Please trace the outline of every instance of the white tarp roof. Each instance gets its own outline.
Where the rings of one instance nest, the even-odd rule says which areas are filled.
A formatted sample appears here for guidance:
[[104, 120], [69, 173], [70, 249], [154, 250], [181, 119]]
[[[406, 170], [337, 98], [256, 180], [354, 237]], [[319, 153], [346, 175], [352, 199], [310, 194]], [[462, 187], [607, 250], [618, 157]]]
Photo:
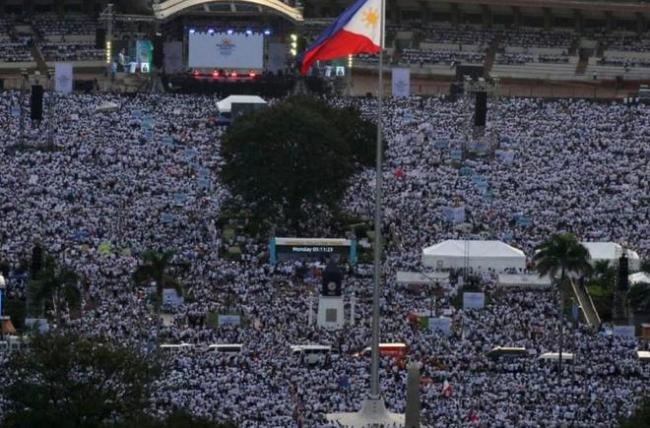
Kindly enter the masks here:
[[258, 96], [244, 95], [232, 95], [218, 102], [217, 103], [217, 107], [220, 113], [231, 113], [233, 103], [238, 104], [238, 103], [245, 104], [268, 104], [265, 100]]
[[[613, 263], [617, 263], [619, 258], [622, 256], [624, 249], [622, 246], [614, 242], [580, 242], [589, 252], [592, 262], [602, 261], [605, 260]], [[635, 271], [640, 269], [640, 258], [637, 252], [629, 249], [625, 249], [628, 259], [629, 269]]]
[[465, 259], [467, 255], [470, 268], [478, 271], [491, 269], [497, 272], [502, 272], [508, 269], [524, 270], [526, 266], [526, 256], [522, 251], [503, 242], [494, 240], [447, 240], [423, 249], [422, 261], [424, 266], [431, 266], [438, 269], [461, 268], [465, 267]]
[[541, 277], [535, 274], [499, 274], [498, 279], [497, 286], [506, 288], [509, 287], [521, 287], [533, 289], [539, 289], [550, 288], [552, 283], [550, 277], [547, 276]]
[[638, 272], [628, 276], [629, 281], [631, 285], [637, 284], [640, 283], [646, 283], [650, 284], [650, 274], [645, 272]]
[[398, 271], [396, 275], [396, 282], [399, 284], [429, 284], [434, 283], [437, 281], [445, 281], [449, 280], [449, 272], [436, 272], [426, 273], [403, 271]]

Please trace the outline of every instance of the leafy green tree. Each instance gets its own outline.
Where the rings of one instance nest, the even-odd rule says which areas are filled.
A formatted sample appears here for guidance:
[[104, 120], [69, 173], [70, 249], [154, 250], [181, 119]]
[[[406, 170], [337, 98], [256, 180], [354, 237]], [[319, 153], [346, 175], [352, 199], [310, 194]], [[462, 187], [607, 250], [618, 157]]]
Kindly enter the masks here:
[[138, 426], [138, 422], [147, 418], [142, 414], [148, 403], [150, 383], [158, 372], [158, 365], [153, 358], [124, 347], [89, 339], [57, 333], [34, 336], [29, 349], [24, 352], [13, 354], [8, 364], [7, 371], [20, 375], [12, 376], [9, 384], [3, 387], [6, 397], [10, 403], [7, 416], [1, 425], [5, 428], [28, 428], [37, 427], [60, 428], [99, 428], [113, 426], [116, 420], [128, 422], [133, 426]]
[[338, 108], [333, 107], [317, 98], [306, 96], [297, 96], [287, 99], [287, 102], [294, 104], [300, 109], [313, 111], [328, 119], [335, 129], [339, 131], [352, 152], [353, 160], [366, 167], [374, 167], [376, 159], [376, 125], [372, 122], [363, 118], [360, 112], [357, 108], [350, 106]]
[[627, 297], [628, 302], [631, 309], [635, 312], [641, 312], [650, 313], [650, 284], [646, 283], [638, 283], [633, 285], [632, 285], [628, 292]]
[[604, 321], [611, 320], [612, 314], [612, 305], [617, 279], [617, 268], [605, 260], [595, 262], [591, 277], [588, 283], [588, 287], [589, 293], [599, 314]]
[[60, 321], [63, 307], [67, 305], [70, 309], [75, 310], [79, 308], [81, 304], [81, 292], [78, 285], [79, 279], [78, 275], [72, 270], [64, 266], [59, 266], [53, 256], [46, 254], [42, 254], [43, 261], [37, 262], [39, 266], [38, 270], [34, 271], [28, 285], [28, 292], [31, 296], [30, 300], [33, 307], [27, 309], [34, 313], [34, 307], [40, 307], [44, 309], [51, 309], [55, 318]]
[[[221, 423], [205, 418], [192, 415], [183, 410], [175, 410], [163, 420], [159, 420], [151, 418], [145, 421], [140, 421], [140, 425], [136, 428], [236, 428], [236, 425], [232, 423]], [[124, 428], [132, 428], [131, 424], [123, 427]]]
[[650, 259], [646, 259], [648, 258], [644, 259], [643, 260], [640, 267], [642, 272], [649, 272], [650, 274]]
[[539, 245], [533, 259], [536, 271], [542, 276], [549, 275], [556, 286], [559, 296], [558, 319], [559, 317], [559, 334], [558, 338], [559, 352], [558, 364], [559, 364], [558, 377], [559, 379], [562, 375], [563, 325], [564, 296], [568, 291], [569, 280], [568, 275], [573, 274], [587, 274], [591, 272], [591, 266], [589, 263], [590, 256], [588, 251], [578, 240], [575, 235], [568, 233], [554, 234], [546, 241]]
[[623, 418], [620, 422], [619, 428], [650, 428], [650, 397], [646, 397], [640, 404], [633, 415], [627, 418]]
[[[348, 181], [361, 161], [361, 155], [356, 156], [352, 146], [366, 137], [363, 130], [346, 129], [350, 126], [343, 124], [343, 114], [314, 99], [298, 97], [238, 119], [225, 135], [222, 150], [226, 162], [221, 172], [224, 182], [230, 185], [236, 195], [241, 196], [256, 218], [275, 225], [281, 220], [299, 231], [301, 222], [309, 217], [309, 212], [325, 209], [335, 212], [348, 186]], [[354, 123], [355, 113], [348, 113], [351, 117], [346, 119], [346, 123]], [[364, 148], [357, 151], [365, 152]]]
[[181, 284], [177, 279], [173, 272], [173, 266], [171, 262], [175, 253], [168, 251], [160, 252], [153, 250], [148, 250], [142, 254], [142, 263], [138, 266], [133, 275], [133, 279], [136, 284], [147, 286], [153, 283], [156, 288], [156, 296], [160, 302], [162, 294], [162, 290], [166, 288], [174, 288], [179, 294], [183, 293]]

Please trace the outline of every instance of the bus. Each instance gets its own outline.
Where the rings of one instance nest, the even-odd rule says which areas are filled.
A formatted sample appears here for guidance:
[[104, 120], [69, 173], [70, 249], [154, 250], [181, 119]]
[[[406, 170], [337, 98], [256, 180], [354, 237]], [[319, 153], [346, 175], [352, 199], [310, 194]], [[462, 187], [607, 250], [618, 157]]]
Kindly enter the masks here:
[[185, 350], [189, 350], [195, 347], [194, 346], [193, 344], [185, 343], [181, 343], [179, 344], [162, 344], [159, 346], [161, 350], [165, 351], [176, 352]]
[[501, 357], [507, 358], [511, 358], [526, 357], [528, 353], [525, 347], [505, 347], [497, 346], [487, 353], [488, 358], [497, 359]]
[[293, 355], [300, 358], [304, 358], [308, 364], [312, 364], [323, 363], [330, 354], [332, 349], [331, 346], [321, 345], [291, 345], [290, 349]]
[[221, 353], [229, 353], [227, 354], [236, 353], [241, 353], [243, 346], [242, 344], [212, 344], [207, 348], [211, 351]]
[[[391, 357], [397, 359], [401, 359], [406, 357], [408, 353], [408, 346], [404, 343], [379, 343], [379, 355], [383, 357]], [[366, 347], [360, 352], [355, 355], [360, 356], [366, 357], [371, 355], [371, 347]]]

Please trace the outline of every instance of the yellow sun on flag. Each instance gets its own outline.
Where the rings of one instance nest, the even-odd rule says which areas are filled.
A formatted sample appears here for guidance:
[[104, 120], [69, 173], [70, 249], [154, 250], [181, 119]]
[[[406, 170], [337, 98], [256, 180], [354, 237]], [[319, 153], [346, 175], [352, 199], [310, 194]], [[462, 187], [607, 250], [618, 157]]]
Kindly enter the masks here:
[[379, 16], [376, 10], [374, 9], [369, 9], [363, 12], [363, 19], [367, 27], [373, 27], [373, 28], [377, 25], [379, 20]]

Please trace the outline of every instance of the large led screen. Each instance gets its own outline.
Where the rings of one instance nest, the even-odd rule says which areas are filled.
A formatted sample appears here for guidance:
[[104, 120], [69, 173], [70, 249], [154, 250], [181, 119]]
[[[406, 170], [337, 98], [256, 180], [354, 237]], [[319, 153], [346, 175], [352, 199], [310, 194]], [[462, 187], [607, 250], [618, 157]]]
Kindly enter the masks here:
[[239, 33], [230, 34], [213, 32], [189, 32], [189, 56], [188, 67], [193, 68], [217, 68], [240, 69], [263, 69], [264, 38], [262, 34], [256, 33], [250, 35]]

